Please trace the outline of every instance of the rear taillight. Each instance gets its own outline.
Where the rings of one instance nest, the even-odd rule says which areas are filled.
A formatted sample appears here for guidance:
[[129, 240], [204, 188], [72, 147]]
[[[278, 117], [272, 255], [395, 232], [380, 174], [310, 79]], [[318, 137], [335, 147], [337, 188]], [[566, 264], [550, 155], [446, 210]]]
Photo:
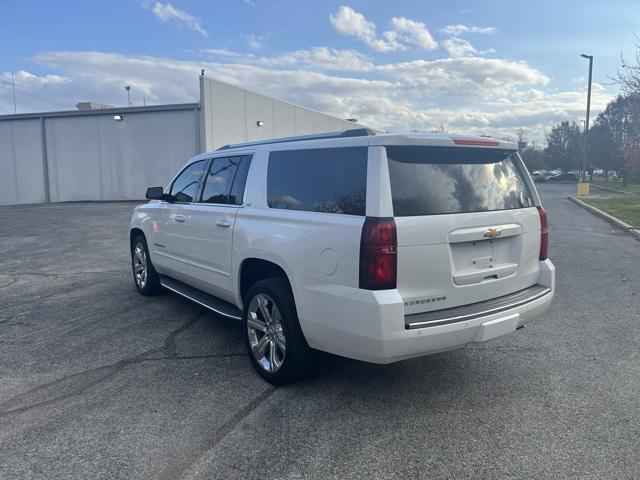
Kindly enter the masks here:
[[385, 218], [367, 217], [362, 230], [360, 253], [360, 271], [359, 286], [363, 289], [374, 290], [391, 289], [396, 288], [397, 268], [397, 239], [395, 222], [393, 218]]
[[539, 212], [541, 227], [541, 236], [540, 251], [539, 260], [546, 260], [548, 257], [548, 226], [546, 213], [544, 209], [539, 205], [537, 208]]

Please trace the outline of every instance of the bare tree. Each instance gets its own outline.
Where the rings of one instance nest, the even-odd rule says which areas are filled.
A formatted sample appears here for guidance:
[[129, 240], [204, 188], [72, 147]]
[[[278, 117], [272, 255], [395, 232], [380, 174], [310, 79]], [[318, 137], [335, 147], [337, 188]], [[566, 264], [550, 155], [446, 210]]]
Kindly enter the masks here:
[[518, 142], [527, 142], [528, 138], [528, 131], [524, 128], [518, 128], [516, 132]]
[[445, 133], [447, 132], [447, 128], [445, 124], [441, 122], [437, 127], [431, 130], [431, 133]]
[[631, 63], [625, 61], [624, 56], [620, 56], [622, 67], [612, 79], [616, 83], [621, 87], [623, 94], [608, 105], [607, 110], [611, 107], [622, 111], [619, 115], [622, 120], [618, 123], [622, 126], [620, 135], [614, 130], [614, 138], [624, 157], [624, 180], [636, 183], [640, 182], [640, 36], [635, 35], [636, 40], [634, 57]]
[[640, 95], [640, 37], [636, 34], [635, 36], [637, 43], [635, 44], [636, 50], [632, 64], [626, 62], [622, 54], [620, 56], [622, 67], [623, 68], [618, 70], [616, 76], [612, 77], [613, 82], [621, 86], [623, 92], [628, 95]]

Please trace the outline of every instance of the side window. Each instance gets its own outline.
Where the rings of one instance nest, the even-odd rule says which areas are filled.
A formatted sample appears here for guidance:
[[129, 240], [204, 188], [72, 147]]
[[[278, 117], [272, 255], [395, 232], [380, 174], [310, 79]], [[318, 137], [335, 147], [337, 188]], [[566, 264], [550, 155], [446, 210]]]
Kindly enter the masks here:
[[335, 148], [279, 151], [271, 152], [269, 158], [267, 181], [267, 192], [268, 204], [270, 208], [297, 210], [365, 216], [367, 152], [367, 147], [347, 147], [345, 148]]
[[217, 158], [213, 159], [208, 173], [205, 180], [202, 194], [201, 201], [205, 203], [211, 203], [224, 204], [228, 203], [228, 198], [235, 173], [242, 157], [226, 157], [222, 158]]
[[245, 188], [248, 172], [252, 157], [250, 154], [242, 158], [235, 175], [229, 197], [229, 203], [235, 205], [241, 205], [243, 201], [243, 196]]
[[202, 160], [193, 163], [183, 170], [181, 174], [174, 180], [169, 193], [175, 198], [177, 202], [193, 202], [197, 192], [199, 182], [202, 177], [207, 162], [206, 160]]

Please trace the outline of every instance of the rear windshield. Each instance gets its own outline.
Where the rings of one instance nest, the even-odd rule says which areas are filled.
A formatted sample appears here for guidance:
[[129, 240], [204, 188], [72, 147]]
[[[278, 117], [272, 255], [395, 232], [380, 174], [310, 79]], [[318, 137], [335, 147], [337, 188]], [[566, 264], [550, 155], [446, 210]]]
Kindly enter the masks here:
[[533, 206], [534, 202], [528, 187], [524, 180], [514, 153], [502, 150], [470, 148], [396, 146], [398, 147], [386, 147], [394, 212], [394, 216], [412, 216], [489, 211], [524, 208]]

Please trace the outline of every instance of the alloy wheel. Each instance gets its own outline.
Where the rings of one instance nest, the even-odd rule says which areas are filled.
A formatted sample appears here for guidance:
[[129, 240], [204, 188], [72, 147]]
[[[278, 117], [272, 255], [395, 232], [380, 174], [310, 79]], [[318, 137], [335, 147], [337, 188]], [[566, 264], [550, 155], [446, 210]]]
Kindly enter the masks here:
[[133, 258], [133, 267], [135, 280], [137, 285], [140, 289], [144, 289], [146, 285], [147, 281], [147, 273], [148, 268], [147, 263], [147, 257], [144, 245], [140, 242], [135, 246]]
[[266, 294], [260, 293], [253, 297], [249, 305], [247, 319], [247, 332], [252, 354], [257, 362], [266, 372], [275, 373], [281, 368], [286, 354], [286, 340], [282, 324], [282, 316], [275, 302]]

